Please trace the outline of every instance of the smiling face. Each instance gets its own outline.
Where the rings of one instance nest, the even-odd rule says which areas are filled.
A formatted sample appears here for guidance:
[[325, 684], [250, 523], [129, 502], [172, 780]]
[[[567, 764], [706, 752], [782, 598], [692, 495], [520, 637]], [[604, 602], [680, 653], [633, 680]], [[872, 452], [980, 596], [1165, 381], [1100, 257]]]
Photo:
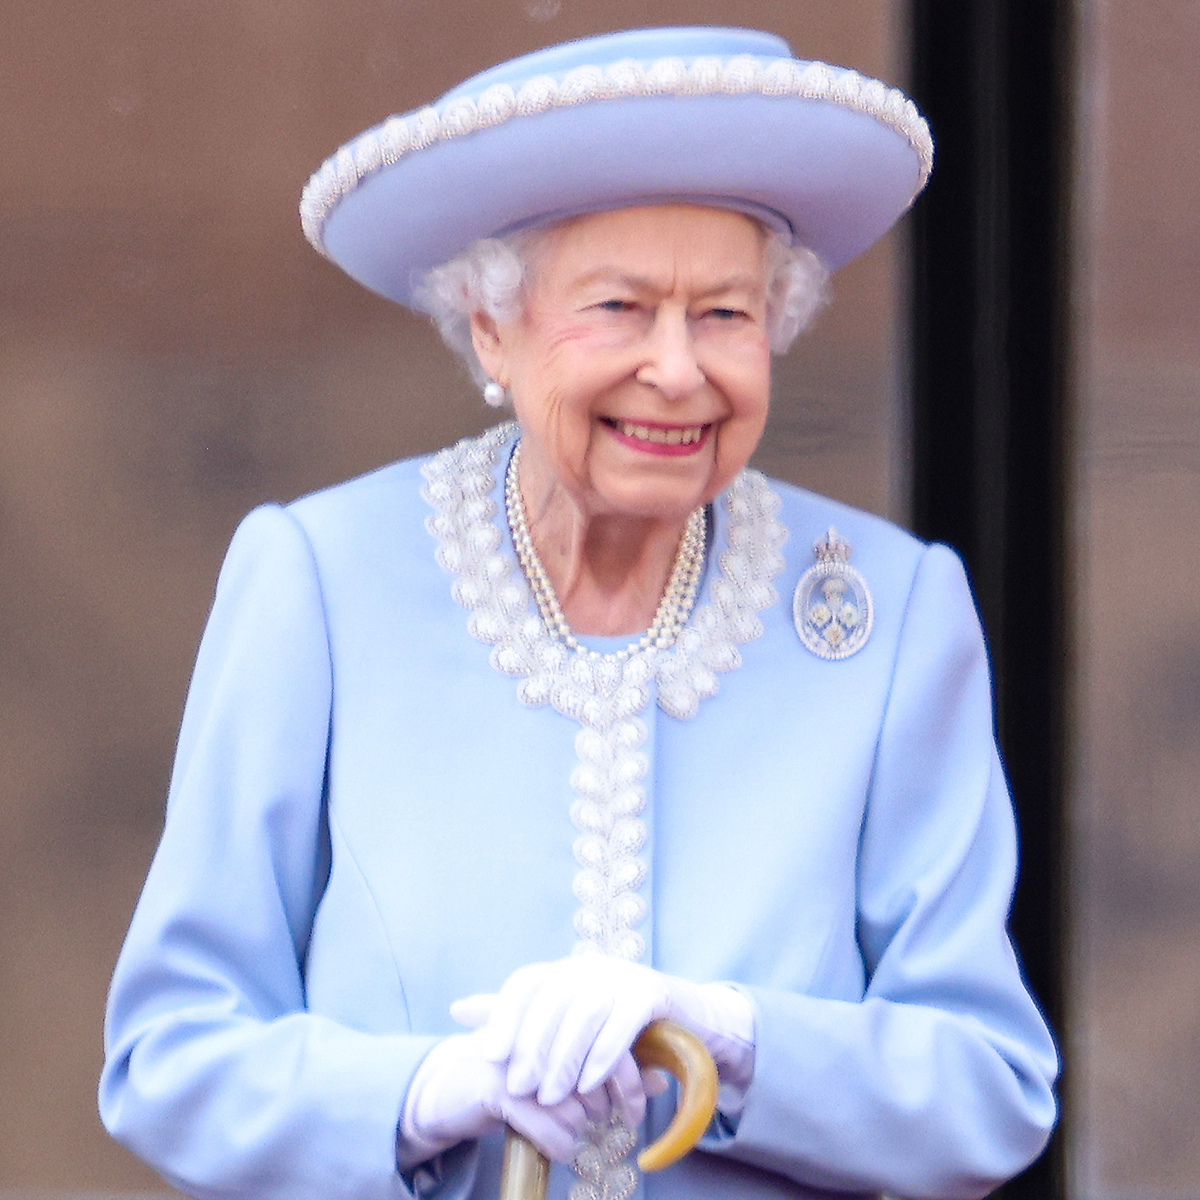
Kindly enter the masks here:
[[622, 516], [677, 521], [721, 491], [747, 462], [763, 432], [770, 395], [763, 231], [750, 218], [729, 211], [685, 205], [661, 205], [617, 210], [577, 218], [547, 232], [533, 248], [531, 284], [523, 314], [512, 322], [496, 322], [479, 313], [472, 321], [476, 350], [487, 373], [510, 390], [523, 434], [522, 481], [532, 483], [535, 495], [555, 485], [565, 489], [585, 516]]

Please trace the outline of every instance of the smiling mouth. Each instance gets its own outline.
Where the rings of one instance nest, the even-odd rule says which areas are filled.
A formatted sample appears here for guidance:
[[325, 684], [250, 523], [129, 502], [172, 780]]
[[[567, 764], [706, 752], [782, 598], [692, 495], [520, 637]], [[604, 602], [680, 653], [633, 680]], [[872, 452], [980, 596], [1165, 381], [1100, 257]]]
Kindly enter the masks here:
[[701, 442], [708, 428], [708, 424], [686, 427], [662, 427], [638, 424], [620, 419], [606, 419], [606, 423], [624, 436], [656, 445], [669, 446], [686, 446]]

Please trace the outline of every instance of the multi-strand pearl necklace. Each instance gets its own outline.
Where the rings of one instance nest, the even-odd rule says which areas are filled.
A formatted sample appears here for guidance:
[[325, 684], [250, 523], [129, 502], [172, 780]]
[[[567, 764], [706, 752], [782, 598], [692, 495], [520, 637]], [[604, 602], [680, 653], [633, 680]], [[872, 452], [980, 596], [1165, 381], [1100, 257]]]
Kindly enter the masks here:
[[[707, 537], [707, 510], [703, 505], [690, 513], [666, 587], [649, 628], [641, 638], [615, 653], [613, 657], [623, 660], [651, 647], [667, 648], [673, 645], [685, 626], [693, 608], [704, 566]], [[505, 503], [509, 526], [519, 564], [532, 590], [538, 609], [549, 632], [574, 652], [597, 658], [606, 656], [581, 644], [569, 627], [551, 582], [539, 558], [530, 533], [518, 478], [521, 445], [519, 441], [512, 452], [505, 480]]]

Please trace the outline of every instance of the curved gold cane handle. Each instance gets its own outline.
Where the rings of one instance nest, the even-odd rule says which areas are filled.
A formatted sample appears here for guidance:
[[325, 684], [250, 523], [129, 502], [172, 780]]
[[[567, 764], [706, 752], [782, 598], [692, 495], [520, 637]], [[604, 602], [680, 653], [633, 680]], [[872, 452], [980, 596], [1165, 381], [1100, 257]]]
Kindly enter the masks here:
[[[680, 1087], [677, 1109], [669, 1125], [660, 1138], [641, 1152], [637, 1161], [640, 1169], [649, 1172], [661, 1170], [677, 1161], [695, 1145], [710, 1122], [717, 1103], [718, 1083], [716, 1067], [705, 1045], [686, 1028], [671, 1021], [656, 1021], [649, 1025], [634, 1043], [633, 1054], [639, 1066], [665, 1069], [679, 1081]], [[549, 1164], [530, 1142], [510, 1128], [507, 1133], [499, 1200], [545, 1200]]]
[[655, 1021], [645, 1029], [633, 1046], [634, 1057], [642, 1068], [662, 1068], [678, 1080], [680, 1087], [676, 1111], [668, 1127], [658, 1139], [639, 1154], [637, 1164], [643, 1172], [654, 1172], [666, 1168], [688, 1153], [698, 1142], [712, 1119], [718, 1099], [718, 1075], [713, 1059], [702, 1041], [688, 1029], [673, 1021]]

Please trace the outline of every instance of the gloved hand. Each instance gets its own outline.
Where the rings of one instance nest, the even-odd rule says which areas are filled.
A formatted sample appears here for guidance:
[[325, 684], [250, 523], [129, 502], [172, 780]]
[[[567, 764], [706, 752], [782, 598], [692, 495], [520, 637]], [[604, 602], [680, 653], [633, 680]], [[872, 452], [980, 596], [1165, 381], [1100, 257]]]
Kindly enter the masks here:
[[484, 1032], [448, 1036], [432, 1049], [420, 1065], [409, 1088], [399, 1128], [398, 1160], [402, 1168], [415, 1166], [463, 1140], [480, 1137], [506, 1123], [528, 1138], [546, 1157], [559, 1161], [571, 1161], [588, 1121], [605, 1121], [614, 1112], [633, 1127], [644, 1117], [646, 1093], [640, 1073], [629, 1055], [604, 1084], [585, 1095], [568, 1093], [551, 1105], [543, 1105], [530, 1095], [516, 1096], [505, 1089], [505, 1068], [484, 1055]]
[[451, 1005], [451, 1014], [458, 1022], [480, 1029], [483, 1057], [495, 1064], [507, 1063], [506, 1087], [511, 1096], [536, 1096], [541, 1105], [555, 1106], [574, 1093], [589, 1094], [623, 1066], [633, 1042], [651, 1020], [670, 1017], [700, 1036], [712, 1054], [723, 1082], [739, 1093], [749, 1086], [754, 1060], [754, 1014], [749, 999], [724, 983], [698, 985], [625, 960], [597, 954], [582, 954], [551, 963], [534, 964], [515, 970], [497, 993], [468, 997]]

